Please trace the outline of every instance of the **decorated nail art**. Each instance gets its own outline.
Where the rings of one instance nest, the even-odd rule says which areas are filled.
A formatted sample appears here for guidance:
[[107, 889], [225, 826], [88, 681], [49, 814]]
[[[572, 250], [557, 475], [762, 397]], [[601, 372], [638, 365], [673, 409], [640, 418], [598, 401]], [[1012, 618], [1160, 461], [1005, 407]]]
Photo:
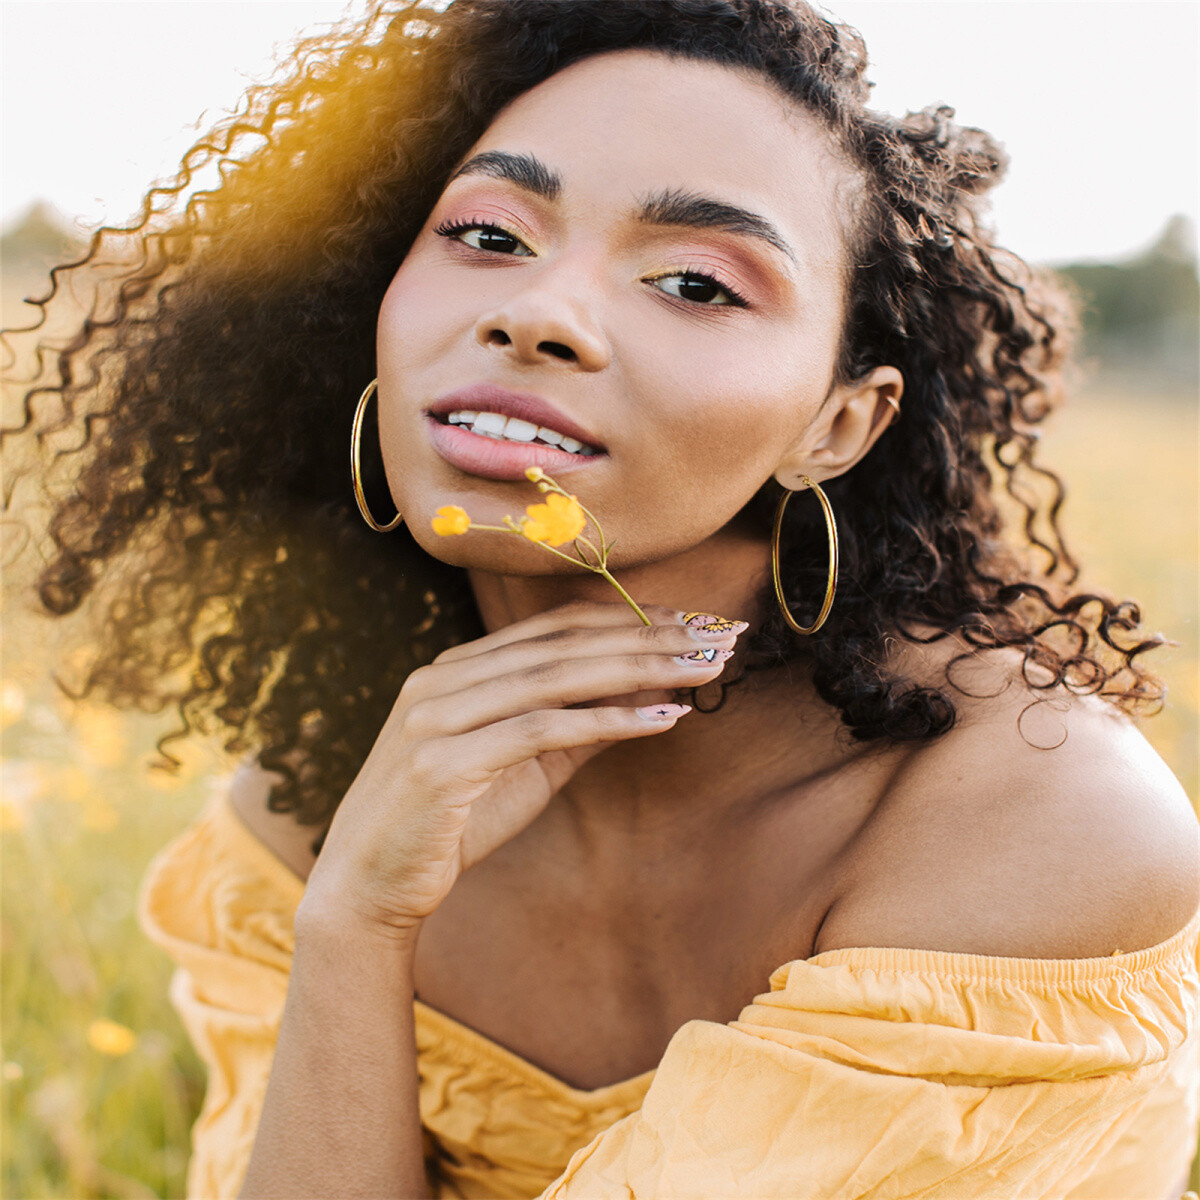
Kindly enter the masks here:
[[672, 721], [692, 710], [692, 706], [681, 704], [670, 703], [640, 707], [635, 710], [638, 716], [648, 721]]
[[716, 663], [724, 662], [734, 654], [733, 650], [713, 647], [700, 649], [679, 655], [673, 656], [673, 661], [682, 665], [706, 666]]
[[696, 612], [690, 612], [682, 614], [682, 623], [696, 635], [702, 637], [722, 638], [731, 635], [738, 635], [749, 627], [747, 622], [732, 620], [706, 613]]

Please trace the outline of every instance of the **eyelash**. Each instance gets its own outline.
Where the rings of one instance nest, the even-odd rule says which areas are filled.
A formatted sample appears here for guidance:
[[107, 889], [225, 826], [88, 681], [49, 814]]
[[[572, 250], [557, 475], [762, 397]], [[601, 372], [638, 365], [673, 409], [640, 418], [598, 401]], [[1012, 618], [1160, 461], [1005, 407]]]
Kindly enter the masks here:
[[689, 301], [682, 297], [671, 297], [700, 307], [719, 308], [723, 307], [740, 308], [750, 307], [748, 301], [729, 284], [703, 270], [685, 268], [680, 270], [669, 271], [651, 278], [646, 282], [655, 282], [670, 278], [681, 278], [693, 282], [708, 284], [725, 293], [729, 299], [729, 303], [722, 305], [708, 304], [698, 301]]
[[524, 245], [520, 238], [506, 229], [494, 223], [482, 221], [447, 221], [435, 227], [434, 231], [437, 235], [448, 238], [457, 238], [464, 233], [477, 230], [499, 233]]
[[[666, 272], [645, 281], [655, 283], [661, 280], [676, 277], [713, 286], [728, 296], [730, 302], [724, 305], [704, 304], [699, 301], [691, 301], [681, 297], [671, 297], [689, 305], [712, 308], [727, 307], [747, 308], [749, 304], [745, 297], [727, 283], [703, 270], [684, 268], [680, 270]], [[445, 222], [435, 227], [434, 232], [439, 236], [454, 239], [467, 232], [480, 230], [498, 233], [522, 244], [521, 239], [503, 227], [490, 222], [458, 220]]]

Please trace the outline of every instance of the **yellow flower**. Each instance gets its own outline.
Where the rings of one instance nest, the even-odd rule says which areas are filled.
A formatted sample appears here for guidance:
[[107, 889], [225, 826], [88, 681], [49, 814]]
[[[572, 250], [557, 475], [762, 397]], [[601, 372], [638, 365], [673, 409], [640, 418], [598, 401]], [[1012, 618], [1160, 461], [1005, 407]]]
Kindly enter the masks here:
[[552, 546], [559, 546], [578, 537], [586, 526], [586, 518], [575, 496], [549, 494], [545, 503], [528, 506], [521, 530], [524, 536], [535, 542], [545, 542]]
[[435, 533], [442, 535], [454, 535], [466, 533], [472, 524], [465, 510], [458, 506], [444, 506], [438, 508], [436, 517], [432, 520], [432, 527]]
[[78, 736], [78, 743], [89, 761], [101, 767], [116, 767], [124, 764], [127, 754], [127, 736], [121, 716], [114, 711], [96, 706], [81, 706], [74, 711], [72, 719]]
[[97, 1019], [90, 1024], [87, 1031], [87, 1039], [92, 1048], [105, 1055], [113, 1057], [123, 1056], [132, 1050], [137, 1044], [137, 1036], [131, 1029], [107, 1019]]
[[16, 722], [23, 714], [26, 708], [24, 691], [16, 681], [5, 681], [0, 689], [0, 728], [6, 727]]
[[55, 778], [52, 786], [56, 798], [72, 802], [82, 802], [92, 795], [97, 785], [92, 775], [78, 765], [69, 765], [62, 768]]
[[104, 832], [109, 831], [117, 827], [120, 822], [120, 813], [104, 799], [96, 794], [83, 799], [82, 824], [89, 830]]
[[541, 467], [535, 465], [528, 467], [525, 471], [525, 476], [531, 482], [539, 482], [548, 479]]
[[0, 798], [0, 832], [15, 832], [24, 828], [28, 822], [27, 809], [8, 798]]

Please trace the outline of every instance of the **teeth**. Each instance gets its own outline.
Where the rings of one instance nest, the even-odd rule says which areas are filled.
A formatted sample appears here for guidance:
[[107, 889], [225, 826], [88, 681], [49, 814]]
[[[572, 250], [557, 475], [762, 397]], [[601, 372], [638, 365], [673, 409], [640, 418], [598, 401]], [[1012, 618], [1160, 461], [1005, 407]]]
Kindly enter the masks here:
[[448, 414], [448, 423], [470, 427], [473, 433], [493, 439], [529, 443], [536, 439], [551, 446], [556, 446], [568, 452], [585, 456], [594, 456], [598, 452], [576, 439], [568, 437], [548, 427], [536, 426], [531, 422], [497, 413], [468, 410], [458, 410]]
[[492, 435], [499, 437], [503, 435], [508, 418], [498, 413], [486, 412], [480, 412], [472, 425], [472, 432], [479, 434]]
[[536, 437], [538, 428], [535, 424], [513, 417], [509, 417], [503, 431], [503, 436], [508, 440], [523, 442], [530, 442]]

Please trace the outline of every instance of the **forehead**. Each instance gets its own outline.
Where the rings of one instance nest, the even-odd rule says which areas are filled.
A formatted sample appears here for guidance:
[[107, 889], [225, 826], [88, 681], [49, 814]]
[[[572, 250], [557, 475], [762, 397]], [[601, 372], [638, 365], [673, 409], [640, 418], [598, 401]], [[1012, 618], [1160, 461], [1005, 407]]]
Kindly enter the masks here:
[[828, 127], [755, 72], [648, 50], [624, 50], [594, 56], [565, 68], [514, 100], [499, 114], [471, 152], [495, 149], [536, 155], [563, 178], [564, 201], [571, 201], [573, 193], [632, 206], [636, 197], [668, 187], [711, 196], [759, 212], [783, 230], [789, 241], [813, 255], [843, 261], [842, 230], [853, 172], [838, 155]]

